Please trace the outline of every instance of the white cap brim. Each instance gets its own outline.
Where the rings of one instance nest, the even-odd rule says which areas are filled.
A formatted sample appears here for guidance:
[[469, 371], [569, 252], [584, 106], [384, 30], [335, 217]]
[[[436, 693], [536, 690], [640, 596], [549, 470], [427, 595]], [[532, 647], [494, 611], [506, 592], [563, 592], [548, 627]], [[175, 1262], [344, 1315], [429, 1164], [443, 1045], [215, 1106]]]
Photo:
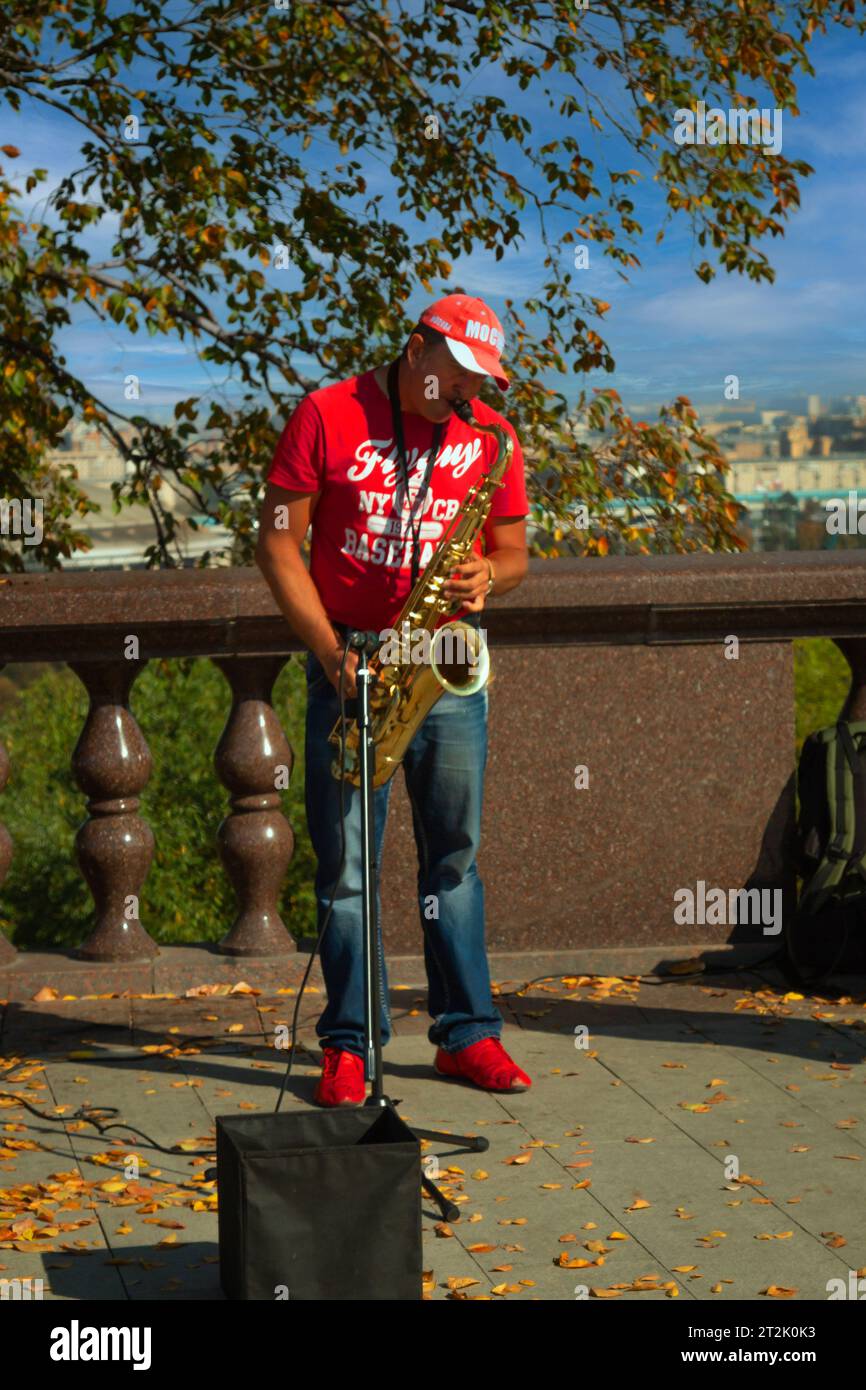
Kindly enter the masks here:
[[470, 347], [465, 343], [446, 336], [445, 340], [452, 355], [460, 365], [468, 370], [484, 375], [490, 375], [489, 371], [477, 360]]
[[470, 347], [462, 341], [443, 335], [446, 343], [452, 355], [459, 364], [466, 369], [492, 378], [501, 391], [505, 391], [508, 387], [508, 379], [500, 372], [493, 370], [489, 366], [485, 366], [475, 355]]

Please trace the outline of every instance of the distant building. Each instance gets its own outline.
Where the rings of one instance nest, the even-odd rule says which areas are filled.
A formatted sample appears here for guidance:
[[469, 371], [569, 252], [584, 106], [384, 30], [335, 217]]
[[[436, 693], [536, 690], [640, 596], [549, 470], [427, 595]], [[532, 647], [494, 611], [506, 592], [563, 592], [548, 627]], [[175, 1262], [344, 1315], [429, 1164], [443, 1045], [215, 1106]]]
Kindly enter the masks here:
[[[156, 541], [155, 523], [148, 512], [136, 507], [115, 513], [111, 485], [122, 481], [135, 466], [127, 462], [112, 441], [106, 439], [98, 429], [80, 420], [70, 425], [57, 448], [49, 454], [49, 462], [75, 466], [80, 489], [101, 509], [84, 515], [78, 529], [92, 538], [93, 548], [87, 552], [75, 552], [64, 560], [64, 568], [87, 569], [109, 568], [118, 569], [142, 568], [144, 551]], [[168, 475], [164, 475], [159, 493], [161, 506], [175, 516], [178, 544], [185, 563], [191, 564], [204, 553], [232, 545], [231, 531], [202, 514]], [[206, 466], [208, 453], [215, 443], [211, 438], [192, 441], [187, 452], [190, 471]], [[209, 511], [217, 502], [213, 487], [203, 479], [201, 487]], [[129, 426], [117, 431], [131, 448], [137, 433]], [[235, 469], [226, 488], [227, 496], [233, 481], [236, 486], [247, 477]], [[188, 524], [191, 517], [199, 523], [197, 529]]]
[[[74, 421], [63, 436], [58, 448], [49, 457], [53, 461], [73, 464], [78, 472], [80, 482], [103, 482], [122, 481], [126, 471], [124, 461], [114, 444], [110, 443], [98, 429], [81, 421]], [[133, 439], [133, 432], [129, 428], [118, 431], [128, 443]]]
[[779, 457], [784, 458], [798, 459], [807, 457], [812, 452], [812, 443], [807, 422], [803, 417], [795, 417], [787, 426], [780, 431], [779, 446]]
[[725, 480], [727, 489], [742, 499], [762, 494], [779, 494], [786, 492], [801, 496], [805, 494], [844, 495], [849, 489], [863, 486], [866, 482], [866, 455], [847, 458], [829, 455], [822, 457], [771, 459], [754, 457], [750, 460], [730, 458]]
[[751, 459], [762, 457], [769, 459], [778, 458], [780, 449], [780, 436], [775, 430], [767, 429], [760, 425], [749, 425], [737, 431], [725, 431], [717, 436], [719, 445], [730, 460]]

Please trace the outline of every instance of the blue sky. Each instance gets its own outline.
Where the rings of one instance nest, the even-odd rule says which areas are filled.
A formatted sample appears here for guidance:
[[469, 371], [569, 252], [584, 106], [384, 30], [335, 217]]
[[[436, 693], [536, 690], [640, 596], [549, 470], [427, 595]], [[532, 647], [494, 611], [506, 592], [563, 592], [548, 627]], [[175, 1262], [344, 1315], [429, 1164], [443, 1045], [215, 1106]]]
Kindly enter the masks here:
[[[815, 39], [810, 50], [817, 77], [799, 79], [800, 117], [784, 116], [784, 155], [807, 160], [817, 172], [801, 183], [802, 207], [790, 220], [785, 238], [762, 244], [778, 274], [772, 287], [720, 272], [709, 286], [696, 279], [693, 267], [704, 257], [684, 219], [669, 223], [664, 242], [654, 243], [664, 209], [648, 168], [627, 153], [619, 136], [600, 135], [581, 124], [581, 141], [598, 166], [642, 167], [645, 177], [633, 195], [646, 232], [636, 249], [643, 265], [626, 285], [593, 247], [590, 269], [578, 273], [581, 287], [612, 304], [601, 328], [618, 366], [613, 376], [548, 378], [572, 399], [581, 384], [613, 384], [630, 406], [653, 406], [682, 393], [702, 407], [721, 404], [725, 376], [739, 376], [741, 398], [783, 406], [814, 392], [823, 396], [866, 392], [866, 296], [862, 266], [866, 204], [866, 40], [840, 30]], [[143, 384], [139, 409], [162, 416], [180, 397], [201, 391], [232, 394], [222, 369], [204, 365], [179, 341], [129, 334], [124, 327], [99, 325], [86, 310], [78, 309], [75, 322], [60, 338], [69, 364], [101, 398], [129, 410], [121, 392], [126, 373], [138, 373]], [[544, 281], [543, 247], [532, 217], [526, 214], [524, 243], [497, 263], [491, 253], [479, 252], [455, 262], [451, 284], [484, 297], [501, 313], [506, 295], [519, 302], [537, 292]], [[28, 168], [48, 167], [52, 183], [78, 165], [78, 131], [60, 114], [41, 107], [16, 115], [3, 110], [0, 143], [14, 143], [23, 153], [13, 166], [18, 181]], [[565, 130], [539, 97], [516, 89], [512, 98], [538, 129]], [[372, 160], [365, 171], [371, 190], [385, 193], [384, 214], [398, 217], [390, 178]], [[500, 78], [482, 70], [465, 84], [458, 102], [490, 90], [503, 91]], [[89, 236], [88, 245], [95, 259], [108, 255], [114, 226], [107, 220]], [[24, 205], [31, 218], [41, 215], [44, 201], [35, 194]], [[419, 311], [430, 297], [420, 288], [410, 307]], [[562, 216], [550, 224], [559, 236], [571, 223]], [[551, 83], [564, 94], [566, 79], [553, 77]], [[563, 260], [571, 263], [572, 248], [562, 246]], [[323, 167], [330, 159], [323, 145], [319, 152]], [[527, 172], [511, 162], [512, 170], [523, 178]], [[312, 372], [312, 365], [298, 358], [298, 366]]]

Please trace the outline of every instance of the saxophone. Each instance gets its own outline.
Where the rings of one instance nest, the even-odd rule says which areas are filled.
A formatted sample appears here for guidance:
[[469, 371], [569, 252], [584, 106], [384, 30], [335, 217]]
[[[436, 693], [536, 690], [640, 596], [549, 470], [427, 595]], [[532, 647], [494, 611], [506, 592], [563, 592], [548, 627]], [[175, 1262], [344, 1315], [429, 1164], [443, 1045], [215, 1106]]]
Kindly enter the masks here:
[[[396, 626], [403, 639], [398, 660], [382, 660], [382, 648], [368, 663], [373, 676], [369, 689], [371, 733], [375, 749], [374, 787], [384, 786], [398, 768], [418, 728], [444, 690], [465, 697], [483, 688], [490, 674], [490, 658], [485, 640], [474, 626], [459, 619], [436, 626], [442, 615], [458, 610], [461, 601], [449, 599], [441, 592], [452, 571], [468, 557], [485, 522], [497, 487], [501, 487], [513, 452], [513, 440], [501, 425], [480, 426], [467, 402], [455, 402], [454, 411], [462, 421], [479, 432], [491, 434], [497, 439], [498, 451], [494, 465], [471, 486], [449, 532], [445, 534], [406, 601]], [[347, 722], [345, 734], [339, 717], [327, 741], [340, 751], [345, 740], [345, 777], [348, 782], [360, 787], [359, 726]], [[341, 758], [336, 756], [331, 766], [332, 776], [341, 780]], [[420, 634], [424, 659], [418, 660], [415, 647]], [[407, 651], [406, 635], [411, 635], [412, 649]]]

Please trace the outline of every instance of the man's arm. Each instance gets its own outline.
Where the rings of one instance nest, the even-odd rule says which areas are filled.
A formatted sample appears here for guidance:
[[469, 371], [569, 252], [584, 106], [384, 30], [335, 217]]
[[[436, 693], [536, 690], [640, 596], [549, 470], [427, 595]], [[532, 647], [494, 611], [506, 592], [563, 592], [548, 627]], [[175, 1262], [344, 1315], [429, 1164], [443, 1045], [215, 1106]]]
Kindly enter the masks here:
[[520, 584], [528, 572], [528, 551], [526, 539], [526, 518], [522, 517], [498, 518], [491, 523], [492, 545], [486, 556], [492, 567], [495, 581], [493, 594], [498, 595], [506, 593]]
[[[301, 553], [301, 547], [321, 493], [298, 493], [268, 482], [261, 510], [255, 560], [262, 572], [280, 609], [294, 633], [315, 654], [333, 682], [343, 650], [342, 640], [329, 620]], [[354, 652], [347, 659], [347, 676], [352, 669]], [[351, 694], [351, 682], [347, 680], [347, 694]]]

